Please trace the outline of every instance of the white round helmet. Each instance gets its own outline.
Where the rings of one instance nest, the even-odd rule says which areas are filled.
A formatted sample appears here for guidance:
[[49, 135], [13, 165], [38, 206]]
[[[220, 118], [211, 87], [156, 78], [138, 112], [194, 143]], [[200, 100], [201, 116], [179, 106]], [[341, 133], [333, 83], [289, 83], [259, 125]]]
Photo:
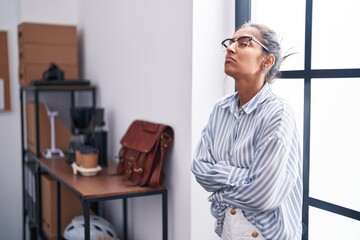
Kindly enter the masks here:
[[[90, 239], [92, 240], [96, 240], [100, 237], [110, 237], [115, 239], [116, 235], [113, 227], [109, 222], [102, 218], [98, 216], [95, 216], [91, 215], [90, 218]], [[72, 219], [72, 220], [69, 225], [65, 228], [64, 233], [64, 238], [68, 240], [83, 240], [84, 238], [84, 220], [83, 216], [77, 216]]]

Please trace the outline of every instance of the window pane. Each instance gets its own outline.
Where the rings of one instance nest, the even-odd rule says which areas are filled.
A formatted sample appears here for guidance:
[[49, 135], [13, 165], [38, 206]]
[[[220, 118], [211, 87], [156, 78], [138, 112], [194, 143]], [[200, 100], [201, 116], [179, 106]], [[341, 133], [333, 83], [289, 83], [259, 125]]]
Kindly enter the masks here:
[[310, 161], [310, 196], [332, 203], [359, 211], [360, 211], [360, 159], [359, 150], [360, 122], [360, 102], [358, 99], [358, 90], [360, 87], [360, 78], [346, 79], [312, 79], [311, 104], [311, 118]]
[[274, 83], [271, 85], [274, 93], [278, 96], [283, 98], [287, 100], [293, 109], [295, 116], [298, 129], [300, 136], [300, 142], [302, 147], [303, 139], [303, 115], [304, 109], [303, 111], [304, 105], [304, 79], [276, 79]]
[[358, 57], [360, 53], [360, 31], [358, 31], [358, 24], [360, 21], [360, 16], [359, 12], [360, 2], [356, 0], [328, 1], [324, 0], [313, 0], [313, 14], [312, 49], [312, 68], [315, 69], [346, 68], [360, 68], [360, 63]]
[[319, 209], [313, 207], [309, 207], [309, 240], [317, 240], [321, 239], [332, 240], [338, 240], [342, 239], [351, 240], [360, 240], [360, 221], [329, 212]]
[[305, 17], [305, 5], [306, 1], [299, 1], [277, 0], [268, 1], [252, 0], [251, 3], [251, 21], [253, 22], [265, 24], [274, 30], [278, 35], [283, 51], [283, 56], [287, 53], [298, 53], [285, 60], [282, 65], [282, 70], [304, 70], [304, 61]]

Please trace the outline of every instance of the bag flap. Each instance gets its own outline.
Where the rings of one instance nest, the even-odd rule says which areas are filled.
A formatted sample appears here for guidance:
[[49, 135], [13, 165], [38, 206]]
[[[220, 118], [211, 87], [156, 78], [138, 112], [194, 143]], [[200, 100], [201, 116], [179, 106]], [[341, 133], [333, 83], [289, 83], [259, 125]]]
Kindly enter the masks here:
[[128, 148], [141, 152], [147, 153], [151, 151], [159, 137], [160, 131], [161, 133], [161, 128], [159, 124], [139, 120], [135, 120], [130, 126], [120, 142], [122, 146]]

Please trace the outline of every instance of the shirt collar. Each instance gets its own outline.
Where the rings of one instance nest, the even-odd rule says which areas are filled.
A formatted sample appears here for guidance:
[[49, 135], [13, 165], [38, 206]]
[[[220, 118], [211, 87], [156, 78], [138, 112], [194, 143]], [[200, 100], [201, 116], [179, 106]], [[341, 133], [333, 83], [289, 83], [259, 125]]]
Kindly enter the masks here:
[[[244, 111], [246, 114], [250, 114], [252, 112], [260, 105], [270, 96], [272, 92], [270, 87], [268, 83], [266, 82], [265, 84], [255, 96], [248, 102], [241, 107]], [[230, 112], [234, 114], [234, 113], [238, 111], [238, 94], [236, 91], [235, 93], [231, 95], [218, 104], [223, 108], [229, 108]]]

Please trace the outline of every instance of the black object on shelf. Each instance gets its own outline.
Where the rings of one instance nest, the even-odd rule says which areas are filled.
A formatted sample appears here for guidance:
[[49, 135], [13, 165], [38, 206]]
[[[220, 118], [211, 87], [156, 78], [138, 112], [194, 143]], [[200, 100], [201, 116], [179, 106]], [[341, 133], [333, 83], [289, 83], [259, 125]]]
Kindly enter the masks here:
[[31, 84], [34, 86], [85, 86], [90, 85], [90, 81], [86, 80], [49, 80], [33, 80]]
[[95, 131], [94, 136], [94, 147], [98, 149], [99, 150], [98, 161], [99, 165], [103, 167], [107, 166], [107, 131], [101, 130], [99, 131]]
[[59, 80], [64, 80], [64, 71], [58, 67], [55, 63], [50, 63], [50, 67], [45, 71], [43, 73], [43, 79], [48, 81]]

